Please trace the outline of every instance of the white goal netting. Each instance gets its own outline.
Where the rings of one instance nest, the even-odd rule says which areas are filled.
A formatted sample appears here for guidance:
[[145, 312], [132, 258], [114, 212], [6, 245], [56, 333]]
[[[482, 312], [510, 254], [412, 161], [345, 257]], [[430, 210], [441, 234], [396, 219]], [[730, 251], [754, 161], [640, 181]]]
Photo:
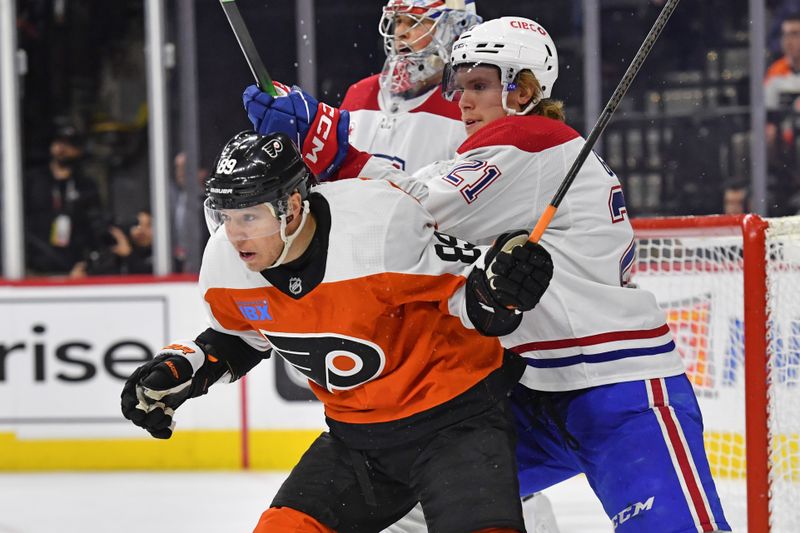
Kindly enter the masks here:
[[[772, 532], [800, 532], [800, 453], [798, 446], [800, 431], [800, 217], [765, 219], [766, 232], [760, 232], [764, 248], [756, 256], [744, 241], [741, 217], [697, 217], [680, 219], [664, 219], [655, 223], [643, 220], [637, 227], [638, 258], [634, 269], [633, 282], [654, 292], [667, 317], [700, 403], [704, 418], [706, 451], [729, 522], [735, 531], [748, 531], [747, 473], [756, 480], [760, 472], [748, 466], [746, 459], [746, 420], [766, 428], [768, 447], [759, 446], [768, 458], [769, 518]], [[746, 368], [744, 359], [759, 357], [758, 350], [766, 354], [766, 387], [759, 388]], [[758, 419], [751, 400], [748, 414], [745, 395], [764, 397], [768, 413], [767, 422]], [[756, 321], [763, 321], [756, 349], [750, 342], [745, 349], [745, 331], [751, 331]], [[764, 269], [753, 284], [752, 274], [759, 268]], [[748, 239], [759, 239], [757, 232], [748, 232]], [[749, 282], [745, 284], [745, 268], [750, 269]]]

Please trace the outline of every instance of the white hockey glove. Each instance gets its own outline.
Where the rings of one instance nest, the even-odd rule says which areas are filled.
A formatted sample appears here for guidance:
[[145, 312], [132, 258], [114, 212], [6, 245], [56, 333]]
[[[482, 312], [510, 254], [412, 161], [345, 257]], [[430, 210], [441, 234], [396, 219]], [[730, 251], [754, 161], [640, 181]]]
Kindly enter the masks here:
[[166, 439], [171, 438], [175, 425], [173, 420], [174, 410], [189, 398], [199, 396], [206, 393], [210, 385], [218, 381], [229, 381], [230, 375], [217, 358], [210, 354], [193, 341], [182, 341], [168, 345], [157, 353], [154, 359], [143, 365], [133, 372], [126, 382], [121, 395], [122, 412], [125, 418], [145, 429], [155, 438]]

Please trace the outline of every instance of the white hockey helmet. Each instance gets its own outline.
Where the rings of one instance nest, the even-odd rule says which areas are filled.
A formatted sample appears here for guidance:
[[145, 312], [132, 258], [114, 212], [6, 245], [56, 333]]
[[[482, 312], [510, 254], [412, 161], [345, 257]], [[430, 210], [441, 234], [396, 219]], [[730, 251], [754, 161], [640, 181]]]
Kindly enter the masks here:
[[[508, 114], [524, 114], [530, 111], [541, 99], [550, 97], [553, 85], [558, 77], [558, 59], [555, 43], [544, 28], [535, 21], [520, 17], [504, 17], [485, 22], [462, 34], [453, 46], [442, 87], [445, 98], [452, 100], [455, 93], [454, 78], [454, 70], [461, 65], [493, 65], [500, 69], [500, 80], [503, 86], [502, 101], [503, 107]], [[541, 94], [534, 98], [524, 110], [518, 112], [507, 107], [507, 93], [515, 88], [515, 82], [519, 73], [526, 69], [531, 71], [539, 82], [541, 87]]]
[[[482, 20], [475, 12], [475, 0], [465, 0], [462, 8], [447, 7], [445, 0], [389, 0], [384, 8], [379, 24], [379, 32], [384, 41], [384, 48], [387, 58], [380, 77], [380, 85], [391, 97], [410, 98], [416, 96], [431, 86], [430, 80], [435, 79], [436, 83], [450, 56], [451, 47], [459, 35]], [[425, 24], [425, 20], [432, 21], [430, 27], [411, 42], [399, 43], [394, 32], [398, 17], [410, 17], [414, 22], [413, 27]], [[424, 48], [414, 51], [415, 43], [430, 41]]]

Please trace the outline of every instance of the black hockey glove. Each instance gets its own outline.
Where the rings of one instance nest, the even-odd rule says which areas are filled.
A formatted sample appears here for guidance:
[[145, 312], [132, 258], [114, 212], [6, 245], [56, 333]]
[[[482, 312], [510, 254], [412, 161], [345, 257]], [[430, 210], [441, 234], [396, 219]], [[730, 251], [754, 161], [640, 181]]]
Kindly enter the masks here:
[[500, 310], [529, 311], [537, 305], [548, 287], [553, 274], [553, 262], [548, 252], [540, 245], [528, 241], [528, 232], [523, 229], [500, 235], [485, 256], [485, 271], [477, 270], [470, 276], [471, 286], [481, 304]]
[[121, 397], [122, 412], [125, 418], [145, 429], [155, 438], [166, 439], [171, 437], [175, 426], [173, 419], [174, 411], [189, 398], [199, 396], [206, 393], [210, 385], [219, 380], [227, 373], [227, 367], [209, 352], [210, 346], [206, 345], [205, 350], [193, 341], [183, 341], [169, 345], [157, 353], [154, 359], [143, 365], [133, 372], [124, 385]]

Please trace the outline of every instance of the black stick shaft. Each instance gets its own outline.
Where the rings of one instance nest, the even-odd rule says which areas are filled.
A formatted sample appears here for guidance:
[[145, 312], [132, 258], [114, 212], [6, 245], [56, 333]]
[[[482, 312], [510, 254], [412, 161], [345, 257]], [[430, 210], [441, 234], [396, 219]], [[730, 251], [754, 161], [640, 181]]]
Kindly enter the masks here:
[[558, 207], [585, 160], [593, 148], [597, 140], [604, 130], [639, 71], [645, 60], [680, 0], [668, 0], [653, 25], [641, 46], [632, 60], [624, 75], [598, 119], [578, 156], [569, 170], [564, 180], [551, 201], [551, 205]]
[[541, 216], [529, 237], [531, 242], [538, 242], [547, 227], [554, 216], [557, 209], [570, 187], [597, 140], [604, 130], [640, 69], [645, 60], [680, 0], [667, 0], [653, 25], [609, 100], [587, 138], [585, 143], [553, 197], [549, 205]]
[[250, 34], [241, 15], [235, 0], [219, 0], [235, 36], [251, 71], [260, 89], [274, 96], [277, 95], [270, 76], [260, 57]]

